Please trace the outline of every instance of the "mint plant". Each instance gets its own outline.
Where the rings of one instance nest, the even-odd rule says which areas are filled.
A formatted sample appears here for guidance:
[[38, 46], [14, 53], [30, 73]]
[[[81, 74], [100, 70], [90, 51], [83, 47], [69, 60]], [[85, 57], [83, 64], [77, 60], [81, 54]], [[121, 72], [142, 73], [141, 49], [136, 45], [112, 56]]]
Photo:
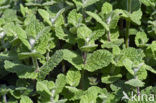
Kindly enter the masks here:
[[[152, 96], [156, 94], [156, 83], [154, 82], [156, 71], [155, 66], [156, 68], [156, 43], [155, 39], [156, 31], [156, 0], [78, 0], [1, 0], [0, 3], [0, 103], [155, 103], [156, 99]], [[149, 98], [141, 98], [144, 94], [151, 97]]]

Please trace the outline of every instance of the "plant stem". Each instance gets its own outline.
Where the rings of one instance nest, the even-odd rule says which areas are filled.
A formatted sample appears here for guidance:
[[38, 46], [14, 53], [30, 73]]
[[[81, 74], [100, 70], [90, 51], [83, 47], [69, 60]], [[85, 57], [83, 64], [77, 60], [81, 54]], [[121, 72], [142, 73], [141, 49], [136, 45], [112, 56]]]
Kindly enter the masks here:
[[50, 98], [50, 102], [53, 103], [55, 103], [54, 97], [55, 95], [55, 90], [52, 90], [51, 93], [52, 94]]
[[64, 61], [62, 61], [62, 72], [65, 73], [66, 69]]
[[49, 54], [49, 52], [47, 52], [46, 57], [46, 61], [48, 61], [50, 59]]
[[137, 87], [137, 96], [141, 95], [140, 94], [140, 89], [141, 88]]
[[4, 96], [3, 94], [3, 99], [4, 103], [7, 103], [6, 93]]
[[125, 39], [126, 44], [126, 48], [130, 47], [129, 46], [129, 30], [130, 24], [129, 20], [127, 20], [126, 25], [126, 39], [125, 37], [126, 41]]
[[86, 64], [87, 54], [85, 51], [83, 55], [84, 64]]
[[33, 62], [34, 67], [35, 65], [36, 71], [37, 73], [39, 70], [39, 66], [36, 58], [32, 58]]
[[[110, 41], [111, 41], [111, 34], [110, 30], [108, 30], [106, 31], [107, 35], [107, 40]], [[111, 14], [107, 19], [107, 25], [109, 25], [111, 21], [112, 17], [112, 12]]]
[[[82, 90], [86, 89], [85, 88], [84, 86], [85, 84], [85, 70], [83, 68], [81, 71], [81, 81], [80, 85]], [[87, 54], [85, 51], [83, 54], [83, 63], [85, 66], [86, 62]]]
[[[130, 22], [128, 19], [126, 22], [126, 36], [125, 38], [126, 48], [130, 47], [129, 46], [129, 34]], [[128, 0], [127, 7], [129, 13], [131, 13], [131, 0]]]
[[86, 8], [83, 7], [82, 10], [82, 14], [84, 18], [85, 21], [86, 16], [86, 12], [85, 14]]
[[[35, 72], [39, 72], [39, 66], [36, 58], [32, 58], [33, 64], [35, 66], [35, 68], [36, 69]], [[36, 82], [38, 81], [34, 79], [33, 82], [34, 82], [34, 88], [36, 88]], [[34, 90], [36, 90], [34, 89]]]
[[111, 41], [110, 32], [109, 30], [108, 33], [108, 38], [107, 36], [108, 41]]
[[[137, 96], [141, 95], [140, 94], [140, 88], [139, 87], [135, 87], [137, 88]], [[139, 79], [137, 78], [139, 77], [135, 76], [136, 79]]]

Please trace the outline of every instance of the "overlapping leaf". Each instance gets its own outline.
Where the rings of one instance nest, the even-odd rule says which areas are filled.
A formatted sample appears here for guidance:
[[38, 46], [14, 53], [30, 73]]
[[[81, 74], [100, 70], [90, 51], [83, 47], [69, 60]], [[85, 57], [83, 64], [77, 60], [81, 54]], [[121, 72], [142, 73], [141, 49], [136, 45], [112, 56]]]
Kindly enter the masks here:
[[27, 66], [19, 63], [15, 63], [7, 60], [3, 63], [5, 63], [4, 68], [5, 66], [5, 70], [10, 72], [15, 73], [17, 74], [19, 78], [34, 79], [36, 79], [37, 75], [37, 72], [35, 72], [35, 68], [31, 67], [32, 66]]
[[79, 71], [72, 69], [73, 70], [69, 70], [67, 73], [66, 80], [69, 85], [75, 87], [79, 85], [80, 80], [81, 76], [80, 71]]
[[113, 58], [112, 54], [108, 51], [106, 50], [98, 50], [94, 52], [93, 53], [90, 57], [87, 58], [85, 67], [83, 68], [91, 72], [95, 71], [99, 69], [103, 69], [101, 68], [108, 66], [111, 62]]
[[44, 79], [49, 73], [49, 72], [53, 70], [55, 66], [56, 67], [63, 59], [63, 53], [60, 49], [60, 51], [56, 51], [46, 64], [43, 65], [40, 69], [38, 76], [39, 79]]

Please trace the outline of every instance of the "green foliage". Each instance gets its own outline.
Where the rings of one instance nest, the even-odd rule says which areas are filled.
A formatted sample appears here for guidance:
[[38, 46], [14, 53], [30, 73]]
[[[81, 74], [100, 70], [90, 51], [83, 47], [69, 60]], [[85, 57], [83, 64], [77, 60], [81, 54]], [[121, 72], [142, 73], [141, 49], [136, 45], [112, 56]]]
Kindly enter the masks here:
[[78, 27], [82, 21], [82, 14], [78, 13], [77, 13], [76, 9], [72, 10], [68, 15], [68, 23], [74, 25], [72, 26]]
[[109, 31], [108, 25], [96, 14], [89, 11], [86, 12], [86, 13], [93, 18], [99, 23], [107, 30], [105, 31]]
[[79, 54], [69, 50], [65, 49], [63, 51], [62, 49], [63, 55], [63, 59], [67, 61], [73, 65], [76, 69], [81, 70], [83, 66], [83, 61], [80, 55]]
[[37, 77], [37, 73], [35, 73], [35, 71], [33, 67], [24, 65], [23, 64], [15, 63], [7, 60], [3, 63], [5, 63], [4, 68], [5, 66], [5, 70], [10, 72], [15, 73], [17, 74], [19, 78], [25, 78], [30, 79], [28, 78], [32, 79], [35, 79]]
[[40, 15], [41, 15], [45, 22], [47, 22], [51, 27], [52, 25], [52, 23], [50, 21], [50, 14], [46, 11], [42, 9], [39, 9], [38, 11]]
[[113, 57], [111, 53], [109, 51], [105, 50], [98, 50], [94, 52], [92, 53], [94, 54], [89, 55], [91, 56], [87, 58], [85, 67], [84, 68], [84, 69], [89, 71], [92, 72], [97, 71], [95, 70], [102, 69], [104, 67], [108, 66], [111, 62]]
[[80, 71], [77, 71], [73, 69], [74, 70], [69, 70], [67, 73], [66, 80], [69, 85], [74, 87], [78, 86], [78, 85], [80, 81], [81, 76]]
[[11, 35], [18, 38], [28, 49], [31, 49], [31, 47], [27, 39], [27, 36], [25, 31], [18, 25], [16, 25], [12, 23], [7, 23], [9, 24], [6, 24], [4, 28], [5, 28], [7, 34], [11, 36]]
[[37, 91], [42, 93], [43, 92], [47, 93], [46, 94], [51, 96], [51, 92], [50, 91], [51, 87], [53, 87], [54, 83], [53, 82], [43, 81], [38, 81], [36, 87]]
[[130, 74], [134, 75], [134, 71], [132, 70], [133, 64], [133, 62], [131, 60], [127, 59], [126, 58], [123, 62], [124, 65], [127, 70]]
[[20, 102], [21, 103], [33, 103], [31, 99], [30, 98], [26, 96], [22, 96]]
[[146, 36], [145, 32], [138, 32], [136, 35], [135, 39], [135, 43], [138, 47], [142, 46], [146, 46], [146, 44], [148, 41], [147, 34]]
[[[156, 84], [154, 81], [156, 73], [156, 10], [156, 0], [0, 0], [0, 103], [133, 103], [153, 103], [156, 101], [148, 101], [144, 99], [141, 101], [136, 101], [126, 100], [124, 96], [128, 96], [138, 94], [156, 94]], [[140, 95], [136, 95], [136, 99], [138, 97]]]
[[95, 86], [88, 88], [88, 90], [84, 92], [86, 93], [82, 96], [81, 97], [80, 103], [96, 103], [96, 100], [99, 92], [100, 93], [102, 91], [101, 88], [97, 87], [93, 87]]
[[132, 79], [130, 80], [125, 82], [125, 83], [135, 87], [143, 87], [144, 85], [144, 83], [138, 79]]
[[140, 20], [142, 16], [142, 12], [139, 8], [139, 10], [133, 12], [130, 16], [130, 17], [132, 21], [133, 22], [137, 24], [137, 25], [141, 25], [141, 21]]
[[46, 76], [47, 74], [48, 76], [49, 72], [53, 70], [55, 66], [56, 67], [63, 59], [63, 53], [60, 49], [59, 51], [56, 51], [54, 55], [48, 60], [49, 61], [45, 63], [40, 69], [38, 74], [38, 78], [40, 79], [44, 79]]
[[62, 74], [60, 74], [57, 76], [56, 83], [56, 89], [55, 94], [57, 94], [61, 93], [66, 83], [66, 76]]
[[101, 11], [102, 14], [107, 14], [111, 12], [112, 10], [113, 9], [111, 4], [107, 2], [103, 4]]
[[116, 81], [122, 77], [122, 75], [120, 74], [116, 74], [118, 75], [113, 75], [109, 76], [111, 75], [103, 76], [101, 79], [102, 83], [110, 84]]

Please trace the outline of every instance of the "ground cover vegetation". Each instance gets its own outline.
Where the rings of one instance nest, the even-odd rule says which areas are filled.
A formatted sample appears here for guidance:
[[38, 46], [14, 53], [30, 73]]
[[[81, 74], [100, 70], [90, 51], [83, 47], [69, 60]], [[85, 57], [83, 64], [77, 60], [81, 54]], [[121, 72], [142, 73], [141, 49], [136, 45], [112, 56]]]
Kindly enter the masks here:
[[156, 0], [0, 0], [0, 103], [155, 103], [151, 97], [150, 102], [146, 100], [147, 98], [141, 100], [133, 101], [122, 97], [125, 95], [131, 95], [131, 91], [139, 97], [142, 94], [152, 94], [156, 95], [156, 84], [155, 80], [156, 74], [156, 12]]

